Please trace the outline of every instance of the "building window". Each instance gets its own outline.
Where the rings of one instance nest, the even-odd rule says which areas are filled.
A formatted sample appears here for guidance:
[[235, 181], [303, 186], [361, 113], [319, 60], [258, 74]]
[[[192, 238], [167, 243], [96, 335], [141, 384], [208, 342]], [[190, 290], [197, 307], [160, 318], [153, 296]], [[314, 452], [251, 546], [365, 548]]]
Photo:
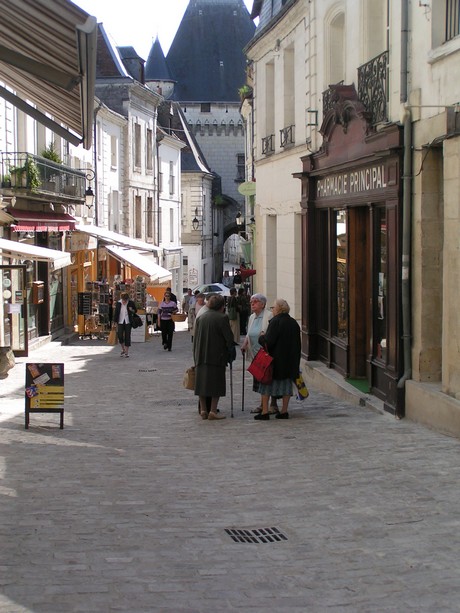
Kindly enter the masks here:
[[152, 171], [153, 169], [153, 130], [149, 129], [147, 129], [146, 158], [146, 166], [147, 170]]
[[236, 181], [239, 182], [244, 182], [245, 178], [245, 155], [243, 154], [237, 154], [237, 172]]
[[204, 113], [210, 113], [211, 111], [211, 103], [201, 103], [201, 112]]
[[345, 75], [345, 18], [344, 13], [339, 12], [331, 21], [328, 28], [329, 48], [330, 49], [327, 67], [328, 73], [326, 81], [329, 83], [334, 84], [338, 83], [344, 79]]
[[169, 192], [170, 196], [174, 195], [175, 191], [175, 183], [174, 166], [174, 162], [170, 161], [169, 164]]
[[110, 143], [111, 147], [111, 167], [112, 169], [116, 169], [118, 165], [118, 140], [116, 136], [112, 134]]
[[147, 197], [147, 205], [146, 226], [147, 224], [146, 230], [146, 234], [148, 238], [153, 238], [154, 234], [153, 229], [154, 225], [153, 208], [153, 198], [151, 197]]
[[460, 31], [460, 0], [446, 0], [446, 16], [445, 37], [445, 41], [448, 41], [459, 35]]
[[142, 200], [140, 196], [135, 196], [135, 238], [142, 238]]
[[141, 127], [139, 123], [135, 123], [134, 126], [134, 164], [137, 169], [141, 168]]
[[170, 209], [170, 242], [173, 243], [174, 241], [174, 209]]

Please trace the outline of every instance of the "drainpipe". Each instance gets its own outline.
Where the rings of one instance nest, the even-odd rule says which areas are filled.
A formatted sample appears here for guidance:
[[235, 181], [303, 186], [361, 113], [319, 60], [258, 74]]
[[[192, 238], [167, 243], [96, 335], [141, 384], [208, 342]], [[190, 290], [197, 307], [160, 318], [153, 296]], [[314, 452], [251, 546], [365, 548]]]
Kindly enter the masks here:
[[[411, 233], [412, 181], [412, 117], [410, 109], [406, 105], [402, 116], [404, 147], [403, 163], [402, 242], [402, 268], [401, 272], [402, 310], [402, 329], [404, 364], [405, 370], [397, 385], [398, 389], [404, 389], [406, 381], [412, 377], [411, 344], [411, 313], [410, 296]], [[408, 2], [402, 2], [401, 17], [401, 62], [400, 85], [400, 100], [402, 104], [407, 103], [408, 79]], [[397, 414], [396, 417], [402, 417], [402, 414]]]

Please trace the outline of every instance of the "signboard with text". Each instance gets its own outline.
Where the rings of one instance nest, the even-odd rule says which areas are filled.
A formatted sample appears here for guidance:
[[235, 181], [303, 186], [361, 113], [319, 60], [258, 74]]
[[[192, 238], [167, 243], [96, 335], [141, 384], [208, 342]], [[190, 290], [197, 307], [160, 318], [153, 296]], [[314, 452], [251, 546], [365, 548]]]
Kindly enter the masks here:
[[60, 363], [26, 363], [25, 390], [25, 416], [26, 428], [28, 428], [29, 422], [29, 414], [35, 412], [52, 412], [61, 414], [61, 428], [63, 428], [64, 394], [64, 364]]

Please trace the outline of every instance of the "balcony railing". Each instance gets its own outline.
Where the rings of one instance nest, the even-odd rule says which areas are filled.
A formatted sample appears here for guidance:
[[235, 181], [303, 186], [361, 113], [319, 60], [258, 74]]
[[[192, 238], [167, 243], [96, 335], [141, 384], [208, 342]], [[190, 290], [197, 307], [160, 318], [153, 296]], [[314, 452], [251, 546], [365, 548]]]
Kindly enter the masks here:
[[[327, 115], [325, 114], [333, 107], [334, 101], [332, 97], [333, 95], [333, 91], [330, 86], [328, 89], [322, 92], [323, 110], [323, 115]], [[341, 85], [345, 82], [343, 80], [339, 82], [335, 85]]]
[[269, 136], [262, 138], [262, 154], [264, 155], [268, 155], [274, 152], [274, 134], [269, 135]]
[[1, 152], [0, 156], [2, 188], [22, 189], [39, 194], [63, 198], [64, 199], [85, 200], [86, 174], [39, 156], [23, 152]]
[[358, 98], [364, 106], [371, 114], [373, 124], [388, 120], [387, 110], [388, 98], [388, 65], [389, 53], [386, 51], [364, 64], [358, 68]]
[[295, 125], [290, 125], [280, 130], [280, 147], [283, 148], [287, 147], [292, 144], [294, 144], [295, 138]]

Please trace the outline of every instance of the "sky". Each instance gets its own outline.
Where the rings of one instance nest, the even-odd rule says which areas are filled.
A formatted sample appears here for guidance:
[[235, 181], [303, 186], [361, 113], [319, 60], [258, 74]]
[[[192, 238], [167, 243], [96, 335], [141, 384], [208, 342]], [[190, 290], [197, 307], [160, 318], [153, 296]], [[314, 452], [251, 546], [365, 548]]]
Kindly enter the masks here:
[[[189, 1], [190, 0], [74, 0], [72, 1], [88, 13], [95, 16], [99, 22], [103, 23], [105, 31], [109, 34], [117, 46], [133, 46], [136, 51], [146, 61], [151, 48], [157, 34], [164, 54], [166, 55], [173, 40]], [[244, 0], [249, 12], [252, 10], [253, 0]]]

